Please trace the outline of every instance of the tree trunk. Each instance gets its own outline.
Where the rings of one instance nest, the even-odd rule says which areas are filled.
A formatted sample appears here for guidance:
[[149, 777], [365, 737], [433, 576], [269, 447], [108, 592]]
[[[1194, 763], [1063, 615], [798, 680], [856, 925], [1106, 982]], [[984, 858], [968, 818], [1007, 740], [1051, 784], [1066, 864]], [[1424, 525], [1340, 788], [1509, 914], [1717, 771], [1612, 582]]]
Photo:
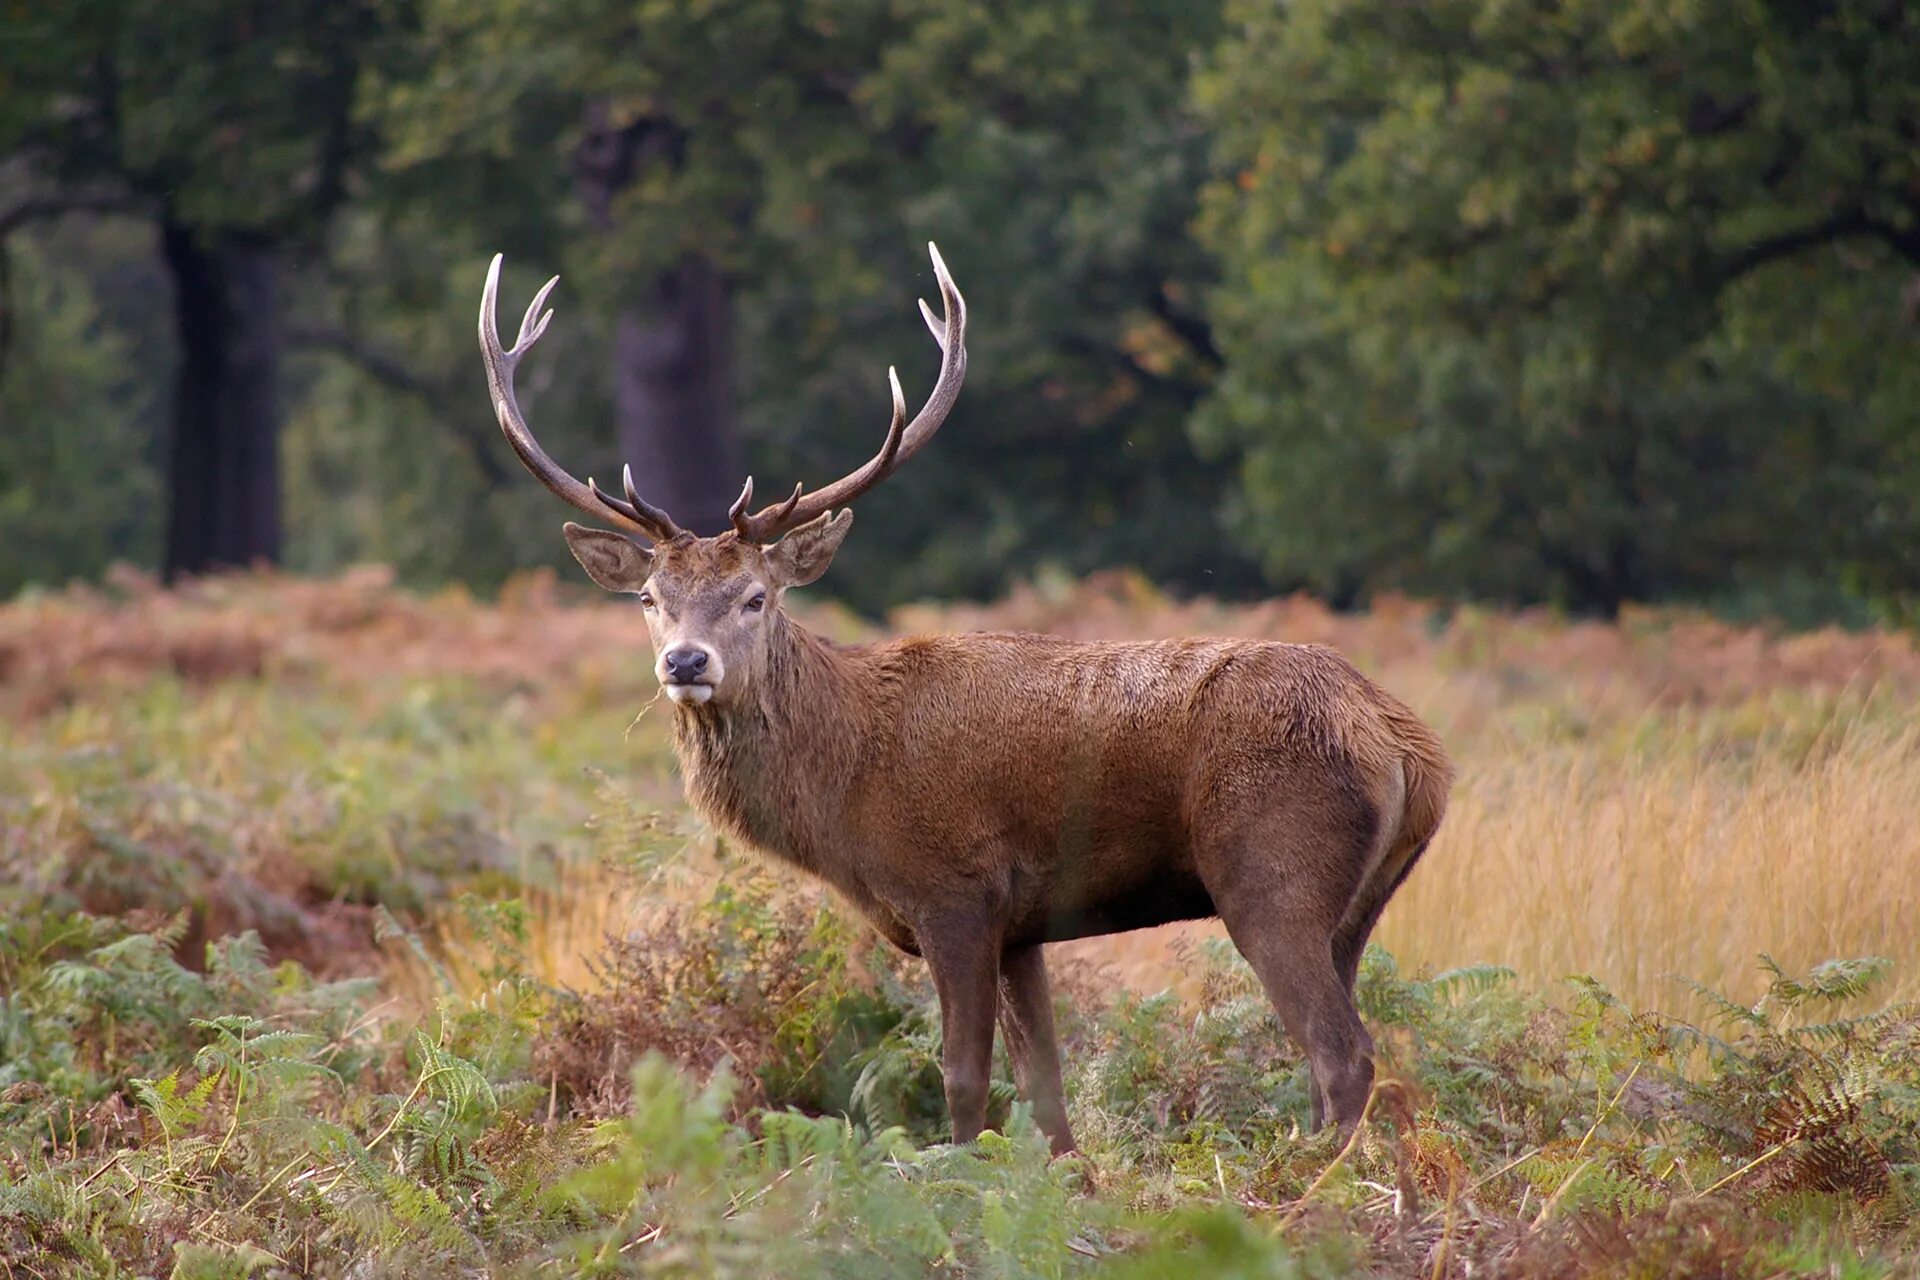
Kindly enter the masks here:
[[181, 356], [173, 408], [168, 464], [169, 515], [162, 573], [169, 582], [183, 574], [278, 560], [281, 551], [279, 436], [283, 414], [279, 381], [283, 348], [280, 265], [273, 246], [249, 237], [228, 235], [205, 242], [170, 219], [162, 229], [163, 255], [174, 279], [176, 320]]
[[[690, 257], [655, 277], [632, 303], [618, 311], [613, 356], [617, 440], [643, 497], [666, 510], [683, 527], [702, 535], [730, 528], [727, 512], [744, 478], [733, 418], [730, 288], [719, 270], [703, 258]], [[601, 103], [590, 106], [575, 161], [577, 188], [593, 224], [605, 233], [615, 229], [615, 199], [646, 164], [678, 165], [684, 160], [685, 134], [673, 121], [650, 117], [615, 124]]]
[[615, 347], [615, 404], [618, 439], [624, 460], [630, 462], [643, 497], [665, 508], [684, 528], [706, 536], [730, 528], [727, 512], [744, 478], [733, 428], [729, 296], [728, 287], [717, 268], [702, 259], [690, 259], [657, 277], [644, 304], [618, 314]]

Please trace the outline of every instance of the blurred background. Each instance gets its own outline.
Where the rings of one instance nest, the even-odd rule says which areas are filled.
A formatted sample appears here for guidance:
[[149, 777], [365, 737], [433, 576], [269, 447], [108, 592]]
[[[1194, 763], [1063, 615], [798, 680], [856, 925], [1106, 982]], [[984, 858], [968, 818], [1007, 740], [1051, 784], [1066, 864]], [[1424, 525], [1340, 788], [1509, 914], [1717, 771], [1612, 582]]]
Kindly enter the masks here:
[[1305, 589], [1344, 609], [1388, 591], [1614, 615], [1628, 601], [1691, 602], [1732, 617], [1856, 625], [1912, 619], [1920, 577], [1920, 19], [1902, 2], [1195, 0], [952, 5], [931, 0], [204, 0], [11, 1], [0, 20], [0, 592], [97, 576], [116, 560], [174, 575], [268, 560], [308, 574], [379, 560], [411, 584], [494, 588], [518, 568], [565, 564], [558, 505], [517, 467], [492, 421], [472, 330], [486, 259], [505, 250], [507, 324], [547, 274], [562, 274], [555, 325], [520, 377], [530, 422], [563, 466], [608, 478], [634, 458], [646, 495], [710, 532], [749, 469], [766, 495], [844, 474], [880, 442], [890, 362], [917, 404], [938, 365], [912, 301], [935, 296], [924, 244], [938, 241], [972, 307], [970, 380], [937, 446], [872, 496], [828, 589], [867, 615], [902, 599], [990, 596], [1035, 573], [1132, 566], [1171, 593], [1245, 597]]

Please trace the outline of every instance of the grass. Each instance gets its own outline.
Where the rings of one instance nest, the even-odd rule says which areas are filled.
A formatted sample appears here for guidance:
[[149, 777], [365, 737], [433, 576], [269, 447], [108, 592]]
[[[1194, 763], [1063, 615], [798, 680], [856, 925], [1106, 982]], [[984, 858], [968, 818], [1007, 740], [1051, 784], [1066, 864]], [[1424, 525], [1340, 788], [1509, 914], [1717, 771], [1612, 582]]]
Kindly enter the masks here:
[[1840, 954], [1876, 954], [1896, 960], [1900, 996], [1920, 995], [1920, 935], [1911, 927], [1920, 852], [1912, 814], [1920, 789], [1920, 730], [1889, 712], [1884, 721], [1841, 712], [1806, 746], [1764, 738], [1738, 747], [1723, 738], [1700, 744], [1683, 725], [1659, 725], [1647, 741], [1613, 752], [1583, 743], [1510, 748], [1470, 759], [1442, 839], [1385, 920], [1381, 940], [1407, 959], [1440, 965], [1492, 959], [1544, 976], [1591, 971], [1641, 1003], [1669, 1003], [1677, 974], [1750, 997], [1756, 994], [1752, 956], [1766, 948], [1797, 968]]
[[[964, 1150], [941, 1145], [937, 1017], [919, 966], [888, 955], [814, 889], [713, 842], [683, 810], [652, 697], [642, 634], [630, 612], [528, 578], [493, 603], [405, 594], [365, 571], [330, 583], [242, 577], [166, 594], [137, 579], [0, 606], [0, 1275], [866, 1274], [1903, 1275], [1920, 1263], [1920, 936], [1901, 923], [1920, 873], [1911, 799], [1920, 793], [1920, 657], [1900, 634], [1773, 636], [1680, 614], [1632, 615], [1615, 627], [1387, 602], [1368, 617], [1339, 617], [1301, 599], [1247, 608], [1167, 602], [1127, 577], [1036, 585], [989, 609], [903, 609], [893, 627], [1029, 626], [1089, 636], [1224, 632], [1336, 643], [1440, 726], [1462, 767], [1444, 833], [1386, 918], [1361, 991], [1383, 1058], [1371, 1121], [1350, 1151], [1303, 1135], [1305, 1073], [1234, 954], [1200, 927], [1057, 948], [1070, 1098], [1084, 1157], [1051, 1163], [1002, 1078], [994, 1112], [1005, 1132]], [[859, 621], [821, 610], [814, 625], [856, 637]]]

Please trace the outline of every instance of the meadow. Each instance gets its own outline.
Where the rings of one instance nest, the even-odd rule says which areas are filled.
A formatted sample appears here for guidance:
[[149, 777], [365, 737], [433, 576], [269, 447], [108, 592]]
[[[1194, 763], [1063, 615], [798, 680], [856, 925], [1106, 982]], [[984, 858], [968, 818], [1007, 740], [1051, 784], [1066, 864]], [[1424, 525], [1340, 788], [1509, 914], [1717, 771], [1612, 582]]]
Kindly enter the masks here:
[[683, 808], [637, 616], [542, 574], [515, 579], [496, 600], [406, 592], [371, 568], [326, 581], [239, 575], [163, 592], [137, 574], [0, 605], [0, 1275], [593, 1275], [1900, 1276], [1920, 1267], [1920, 827], [1920, 650], [1901, 632], [1772, 633], [1673, 610], [1631, 610], [1613, 625], [1386, 599], [1365, 615], [1339, 615], [1304, 597], [1246, 605], [1170, 601], [1130, 575], [1036, 582], [991, 605], [903, 607], [881, 627], [826, 606], [800, 607], [810, 625], [847, 641], [891, 630], [1022, 628], [1093, 637], [1221, 633], [1333, 644], [1430, 719], [1453, 749], [1461, 775], [1442, 834], [1381, 925], [1360, 989], [1383, 1059], [1370, 1119], [1350, 1146], [1305, 1133], [1305, 1071], [1218, 929], [1199, 925], [1057, 947], [1054, 957], [1078, 1157], [1053, 1162], [1004, 1081], [995, 1092], [1000, 1132], [964, 1149], [941, 1142], [937, 1015], [919, 965], [891, 956], [816, 888], [717, 841]]

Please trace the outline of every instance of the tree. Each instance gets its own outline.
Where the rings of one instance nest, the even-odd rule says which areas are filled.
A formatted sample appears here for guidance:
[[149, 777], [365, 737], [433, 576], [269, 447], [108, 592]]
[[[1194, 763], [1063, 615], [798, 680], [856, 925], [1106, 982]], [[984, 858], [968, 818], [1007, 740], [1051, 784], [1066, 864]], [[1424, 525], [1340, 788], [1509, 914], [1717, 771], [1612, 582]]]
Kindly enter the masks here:
[[1268, 571], [1351, 601], [1383, 587], [1555, 602], [1608, 613], [1629, 599], [1786, 592], [1796, 581], [1829, 582], [1883, 598], [1920, 587], [1920, 413], [1911, 282], [1920, 251], [1920, 12], [1871, 0], [1805, 5], [1725, 0], [1704, 3], [1304, 0], [1280, 8], [1242, 0], [1199, 88], [1227, 174], [1209, 193], [1205, 235], [1224, 265], [1212, 312], [1229, 368], [1198, 424], [1205, 440], [1245, 448], [1243, 529], [1263, 544]]
[[[648, 480], [650, 500], [677, 514], [682, 526], [706, 536], [725, 530], [742, 473], [733, 412], [732, 286], [709, 254], [689, 245], [676, 261], [662, 262], [637, 289], [624, 290], [615, 318], [611, 354], [615, 432], [622, 457]], [[674, 119], [648, 114], [631, 119], [614, 117], [605, 98], [589, 99], [574, 159], [579, 196], [597, 232], [615, 233], [614, 207], [636, 181], [647, 181], [656, 169], [676, 170], [686, 164], [687, 129]]]
[[[396, 180], [478, 220], [496, 244], [564, 259], [563, 326], [623, 315], [608, 346], [620, 372], [652, 387], [720, 402], [719, 411], [664, 413], [672, 449], [730, 483], [714, 491], [728, 501], [751, 469], [763, 494], [844, 473], [876, 448], [886, 417], [885, 367], [897, 363], [911, 398], [938, 362], [910, 301], [930, 290], [924, 243], [940, 242], [974, 313], [970, 382], [938, 446], [944, 465], [920, 466], [868, 500], [838, 581], [861, 604], [914, 592], [983, 592], [1049, 561], [1073, 571], [1126, 562], [1190, 587], [1246, 587], [1250, 561], [1225, 542], [1215, 518], [1229, 473], [1195, 455], [1184, 422], [1218, 366], [1199, 302], [1211, 270], [1189, 231], [1207, 143], [1186, 107], [1191, 50], [1214, 39], [1215, 9], [1170, 1], [1107, 5], [1080, 0], [959, 7], [918, 0], [855, 3], [631, 4], [584, 0], [537, 8], [543, 38], [533, 49], [521, 38], [536, 16], [525, 0], [430, 6], [430, 41], [442, 59], [431, 77], [398, 84], [384, 111], [400, 131]], [[728, 350], [723, 385], [703, 382], [714, 370], [648, 357], [647, 348]], [[677, 486], [668, 462], [627, 442], [654, 497]], [[541, 228], [529, 208], [572, 180], [572, 216]], [[714, 427], [731, 400], [749, 464]], [[603, 454], [580, 469], [617, 473]]]
[[380, 146], [358, 113], [361, 87], [373, 68], [403, 63], [413, 14], [410, 0], [304, 0], [265, 6], [234, 0], [183, 6], [148, 0], [109, 0], [93, 4], [36, 6], [11, 19], [7, 39], [0, 41], [0, 80], [8, 89], [0, 118], [0, 153], [32, 176], [34, 197], [23, 206], [52, 211], [108, 204], [152, 219], [171, 280], [179, 354], [167, 463], [168, 514], [163, 563], [168, 575], [279, 557], [281, 542], [279, 434], [286, 407], [282, 378], [291, 256], [310, 257]]

